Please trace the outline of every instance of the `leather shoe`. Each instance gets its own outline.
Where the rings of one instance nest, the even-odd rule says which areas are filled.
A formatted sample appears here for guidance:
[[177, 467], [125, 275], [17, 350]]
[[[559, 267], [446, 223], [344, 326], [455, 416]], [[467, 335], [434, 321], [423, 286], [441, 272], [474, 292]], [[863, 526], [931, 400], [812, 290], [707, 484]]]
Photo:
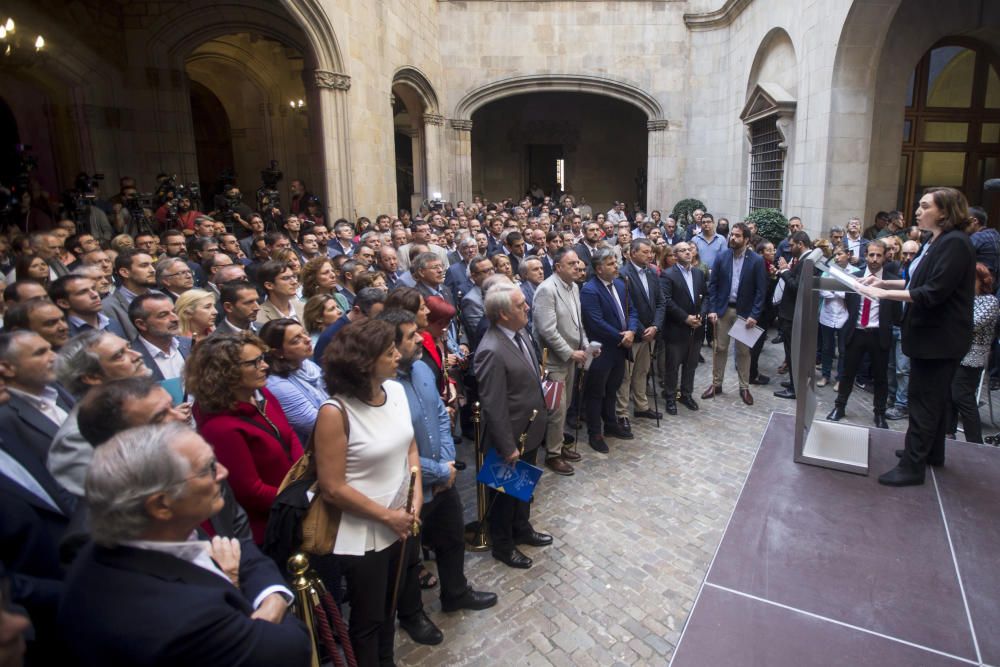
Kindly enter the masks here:
[[698, 405], [690, 395], [682, 395], [678, 400], [678, 402], [693, 411], [697, 411], [700, 407]]
[[885, 417], [883, 414], [876, 414], [874, 417], [874, 423], [877, 428], [884, 429], [888, 429], [889, 427]]
[[782, 381], [779, 385], [783, 388], [788, 389], [792, 387], [792, 382], [790, 381]]
[[570, 476], [574, 474], [574, 470], [572, 466], [560, 456], [546, 458], [545, 465], [554, 473], [565, 476]]
[[441, 603], [443, 612], [451, 612], [465, 609], [474, 610], [480, 610], [489, 608], [495, 605], [498, 599], [496, 594], [491, 592], [484, 592], [476, 591], [469, 587], [463, 594], [450, 600], [446, 600], [442, 599]]
[[843, 419], [846, 415], [844, 408], [839, 407], [835, 406], [827, 416], [825, 420], [831, 421], [838, 422]]
[[574, 435], [570, 434], [564, 433], [563, 438], [563, 445], [567, 445], [575, 443], [576, 439]]
[[423, 610], [407, 618], [399, 617], [400, 627], [406, 631], [415, 643], [427, 645], [436, 645], [441, 643], [444, 638], [443, 634], [440, 630], [429, 618]]
[[619, 439], [629, 440], [634, 439], [634, 436], [630, 430], [623, 429], [620, 422], [617, 424], [611, 424], [605, 425], [604, 432], [605, 435]]
[[900, 420], [908, 418], [908, 408], [899, 406], [897, 405], [886, 411], [885, 416], [887, 420]]
[[749, 406], [754, 404], [754, 400], [749, 390], [750, 389], [740, 389], [739, 393], [741, 398], [745, 404]]
[[666, 413], [670, 415], [674, 415], [674, 416], [678, 414], [676, 403], [676, 401], [671, 399], [665, 403], [665, 409]]
[[701, 396], [702, 399], [709, 399], [713, 398], [717, 395], [722, 395], [722, 386], [713, 385], [706, 389]]
[[522, 544], [535, 547], [541, 547], [551, 545], [553, 541], [552, 535], [534, 531], [519, 537], [515, 537], [515, 543], [519, 545]]
[[924, 483], [924, 474], [899, 465], [898, 466], [880, 476], [877, 481], [882, 485], [898, 487], [921, 485]]
[[642, 418], [654, 420], [661, 419], [663, 417], [662, 413], [649, 409], [642, 411], [636, 411], [633, 415], [637, 418]]
[[796, 399], [796, 393], [791, 389], [786, 388], [780, 391], [774, 392], [774, 396], [779, 398], [788, 399]]
[[610, 450], [603, 436], [601, 435], [594, 435], [589, 437], [589, 446], [599, 453], [608, 454]]
[[[926, 461], [927, 465], [934, 467], [944, 467], [944, 460], [936, 461], [932, 461], [928, 458]], [[905, 449], [898, 449], [894, 451], [897, 458], [903, 458], [905, 451]]]
[[505, 551], [501, 551], [494, 549], [492, 553], [493, 558], [513, 568], [526, 569], [532, 567], [532, 560], [515, 547], [513, 547], [509, 550]]
[[455, 469], [458, 471], [462, 471], [466, 470], [467, 466], [467, 464], [463, 461], [459, 460], [455, 460], [454, 463]]
[[768, 385], [772, 379], [770, 377], [762, 374], [758, 374], [755, 378], [750, 380], [750, 384], [755, 385]]
[[631, 433], [631, 426], [630, 421], [628, 417], [617, 417], [617, 423], [618, 427], [630, 433]]
[[582, 455], [578, 453], [575, 449], [570, 449], [564, 446], [562, 449], [561, 454], [562, 458], [567, 461], [574, 462], [582, 460]]

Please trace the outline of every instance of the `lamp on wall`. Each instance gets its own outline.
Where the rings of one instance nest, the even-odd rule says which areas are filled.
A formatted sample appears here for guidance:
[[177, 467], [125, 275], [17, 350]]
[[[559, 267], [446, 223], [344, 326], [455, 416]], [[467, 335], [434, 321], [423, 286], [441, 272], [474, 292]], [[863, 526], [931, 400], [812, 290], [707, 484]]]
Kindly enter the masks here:
[[0, 24], [0, 68], [25, 68], [33, 66], [42, 59], [46, 45], [43, 35], [36, 35], [35, 39], [31, 40], [24, 35], [17, 31], [16, 24], [12, 17], [8, 17], [2, 26]]
[[306, 109], [306, 104], [304, 100], [300, 98], [296, 100], [290, 100], [289, 105], [290, 109], [294, 111], [298, 111], [304, 113]]

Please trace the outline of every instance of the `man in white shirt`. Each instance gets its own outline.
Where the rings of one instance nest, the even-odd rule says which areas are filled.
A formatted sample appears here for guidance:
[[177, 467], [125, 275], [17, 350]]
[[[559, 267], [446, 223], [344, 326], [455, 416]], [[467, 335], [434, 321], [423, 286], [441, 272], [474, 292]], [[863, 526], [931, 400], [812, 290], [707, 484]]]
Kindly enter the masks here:
[[129, 315], [133, 325], [139, 333], [132, 347], [142, 355], [146, 365], [152, 372], [152, 376], [156, 381], [169, 380], [183, 377], [185, 362], [191, 350], [191, 338], [178, 337], [179, 327], [179, 319], [174, 310], [173, 303], [167, 296], [159, 293], [153, 293], [137, 297], [130, 306]]

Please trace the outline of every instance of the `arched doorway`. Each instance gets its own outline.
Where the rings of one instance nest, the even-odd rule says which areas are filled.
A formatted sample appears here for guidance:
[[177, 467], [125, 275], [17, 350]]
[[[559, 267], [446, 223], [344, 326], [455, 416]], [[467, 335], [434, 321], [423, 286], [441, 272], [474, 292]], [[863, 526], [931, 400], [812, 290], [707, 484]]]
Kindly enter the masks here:
[[525, 92], [487, 102], [472, 114], [472, 192], [493, 199], [522, 196], [535, 184], [547, 194], [558, 195], [564, 192], [583, 197], [597, 210], [607, 210], [615, 200], [643, 205], [648, 145], [647, 114], [636, 105], [604, 95], [581, 92]]
[[[227, 170], [235, 170], [233, 151], [231, 126], [223, 104], [211, 90], [197, 81], [190, 81], [192, 118], [194, 127], [199, 183], [202, 192], [206, 197], [215, 189], [219, 175]], [[206, 201], [204, 205], [210, 205], [212, 201]]]
[[20, 171], [19, 163], [18, 146], [20, 139], [16, 120], [6, 100], [0, 97], [0, 183], [7, 184], [14, 183]]
[[995, 193], [984, 192], [983, 183], [987, 179], [1000, 177], [1000, 79], [997, 55], [987, 46], [974, 40], [959, 38], [946, 38], [937, 43], [923, 55], [912, 72], [906, 94], [897, 206], [909, 216], [924, 190], [932, 186], [953, 186], [963, 191], [971, 203], [985, 206], [994, 225], [1000, 222], [1000, 197]]

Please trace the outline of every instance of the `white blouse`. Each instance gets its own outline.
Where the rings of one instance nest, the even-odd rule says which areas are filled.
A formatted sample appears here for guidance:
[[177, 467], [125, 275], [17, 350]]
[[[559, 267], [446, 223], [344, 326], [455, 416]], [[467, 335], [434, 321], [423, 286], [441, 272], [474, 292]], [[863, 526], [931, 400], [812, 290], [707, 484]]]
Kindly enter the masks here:
[[[345, 482], [381, 506], [394, 509], [405, 506], [409, 480], [408, 451], [414, 435], [409, 408], [404, 389], [398, 382], [389, 380], [382, 384], [387, 401], [377, 408], [355, 398], [336, 396], [344, 405], [349, 422], [349, 436], [346, 457]], [[345, 511], [342, 516], [333, 552], [337, 554], [362, 556], [367, 551], [380, 551], [392, 545], [398, 538], [395, 532], [385, 524]]]

